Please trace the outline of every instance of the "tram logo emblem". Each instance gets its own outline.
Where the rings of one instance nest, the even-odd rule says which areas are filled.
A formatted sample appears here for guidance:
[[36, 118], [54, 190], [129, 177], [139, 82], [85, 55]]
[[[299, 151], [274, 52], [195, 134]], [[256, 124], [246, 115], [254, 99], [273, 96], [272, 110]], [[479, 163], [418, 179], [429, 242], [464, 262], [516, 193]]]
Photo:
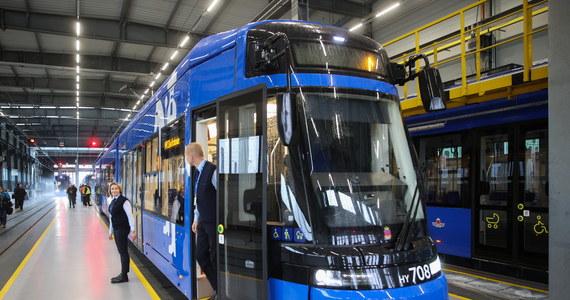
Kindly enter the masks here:
[[487, 217], [485, 218], [487, 225], [487, 226], [489, 229], [494, 228], [492, 229], [497, 229], [499, 228], [498, 224], [500, 220], [500, 218], [498, 214], [497, 213], [493, 213], [492, 217]]
[[445, 224], [444, 222], [441, 222], [440, 218], [436, 218], [436, 221], [431, 223], [433, 224], [432, 225], [437, 228], [442, 228], [446, 225]]
[[390, 228], [387, 226], [385, 226], [384, 229], [384, 238], [387, 242], [388, 241], [392, 239], [392, 236]]

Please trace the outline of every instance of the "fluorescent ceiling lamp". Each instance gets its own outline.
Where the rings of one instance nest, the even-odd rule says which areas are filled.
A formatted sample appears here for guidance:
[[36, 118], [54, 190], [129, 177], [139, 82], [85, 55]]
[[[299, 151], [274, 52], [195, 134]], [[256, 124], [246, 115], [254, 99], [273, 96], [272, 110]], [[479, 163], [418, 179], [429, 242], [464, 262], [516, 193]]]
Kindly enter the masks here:
[[80, 72], [80, 66], [78, 66], [80, 65], [76, 66], [76, 73], [79, 74]]
[[155, 76], [155, 80], [158, 80], [158, 77], [159, 79], [162, 74], [160, 72], [156, 74], [158, 75]]
[[381, 11], [377, 14], [376, 15], [375, 17], [379, 17], [398, 7], [399, 5], [400, 7], [400, 3], [398, 3], [400, 2], [396, 3], [389, 7]]
[[363, 26], [363, 23], [360, 23], [356, 25], [349, 29], [349, 31], [353, 31]]
[[76, 91], [76, 96], [79, 96], [79, 91]]
[[209, 12], [214, 8], [218, 1], [219, 0], [213, 0], [209, 7], [208, 7], [206, 11]]
[[78, 74], [76, 77], [76, 81], [78, 84], [80, 80], [80, 76]]
[[80, 87], [79, 88], [79, 83], [76, 83], [76, 87], [78, 91]]
[[133, 107], [133, 109], [134, 111], [137, 107], [136, 103]]
[[141, 102], [141, 100], [139, 100], [138, 102], [137, 100], [136, 106], [138, 106]]
[[148, 85], [151, 87], [153, 87], [156, 82], [154, 81], [153, 81]]
[[78, 37], [80, 35], [81, 27], [80, 23], [78, 20], [76, 23], [76, 33]]
[[79, 63], [80, 61], [80, 55], [78, 54], [76, 54], [76, 62]]
[[147, 89], [144, 91], [144, 95], [146, 95], [149, 91], [151, 89]]
[[162, 66], [161, 71], [164, 71], [169, 65], [169, 63], [167, 62]]
[[184, 47], [187, 43], [189, 41], [189, 37], [187, 34], [180, 44], [179, 47]]
[[79, 51], [80, 49], [80, 41], [78, 38], [76, 41], [76, 50]]
[[171, 55], [170, 60], [174, 60], [178, 53], [178, 50], [177, 50]]

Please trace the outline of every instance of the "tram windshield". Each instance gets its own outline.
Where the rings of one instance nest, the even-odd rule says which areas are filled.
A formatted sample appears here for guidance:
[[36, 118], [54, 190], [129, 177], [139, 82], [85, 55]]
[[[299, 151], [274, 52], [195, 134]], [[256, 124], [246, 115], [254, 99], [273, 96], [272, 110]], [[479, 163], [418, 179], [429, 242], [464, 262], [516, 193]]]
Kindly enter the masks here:
[[[286, 184], [290, 190], [281, 194], [291, 211], [299, 227], [305, 232], [308, 239], [318, 232], [324, 232], [331, 244], [371, 244], [395, 241], [412, 205], [412, 200], [416, 187], [416, 175], [412, 160], [397, 101], [385, 98], [380, 95], [375, 96], [355, 94], [323, 93], [304, 93], [299, 94], [300, 113], [299, 117], [301, 142], [299, 160], [305, 169], [301, 175], [293, 165], [291, 175], [282, 177], [282, 184]], [[423, 218], [423, 209], [417, 211], [416, 220]], [[311, 222], [302, 219], [311, 214]], [[302, 199], [316, 202], [304, 204]], [[294, 197], [296, 204], [287, 203]], [[296, 151], [289, 146], [291, 152]]]

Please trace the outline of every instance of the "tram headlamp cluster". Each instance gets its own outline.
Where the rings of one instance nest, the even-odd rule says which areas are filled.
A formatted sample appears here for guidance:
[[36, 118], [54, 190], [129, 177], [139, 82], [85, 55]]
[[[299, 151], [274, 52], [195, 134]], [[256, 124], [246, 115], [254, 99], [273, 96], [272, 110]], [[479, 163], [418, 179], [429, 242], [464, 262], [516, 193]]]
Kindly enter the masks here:
[[366, 286], [370, 286], [373, 288], [382, 288], [382, 284], [379, 278], [380, 274], [378, 269], [370, 269], [336, 270], [330, 270], [320, 269], [315, 271], [314, 276], [314, 283], [316, 286], [331, 287], [349, 287], [356, 288]]
[[439, 257], [437, 257], [435, 261], [429, 264], [430, 269], [432, 274], [436, 274], [437, 272], [441, 271], [441, 265]]

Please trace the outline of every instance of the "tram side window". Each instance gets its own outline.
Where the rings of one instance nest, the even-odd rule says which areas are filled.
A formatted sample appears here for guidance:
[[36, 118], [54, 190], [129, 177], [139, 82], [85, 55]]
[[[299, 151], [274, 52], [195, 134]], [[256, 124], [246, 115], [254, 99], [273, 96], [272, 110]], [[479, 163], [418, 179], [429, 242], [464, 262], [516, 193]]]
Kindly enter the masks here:
[[460, 206], [469, 193], [470, 157], [467, 153], [462, 141], [462, 136], [458, 134], [423, 138], [419, 140], [419, 153], [421, 166], [425, 168], [425, 174], [427, 195], [426, 199], [428, 204], [438, 204], [454, 206]]
[[158, 169], [159, 171], [159, 166], [157, 162], [159, 161], [158, 154], [158, 137], [154, 137], [154, 138], [145, 143], [146, 157], [146, 166], [144, 178], [145, 187], [144, 196], [145, 201], [144, 204], [145, 209], [151, 211], [160, 211], [160, 207], [159, 180], [159, 176]]
[[155, 212], [169, 219], [171, 221], [183, 225], [184, 207], [184, 149], [184, 123], [183, 119], [179, 119], [161, 130], [161, 143], [162, 141], [160, 180], [160, 210], [155, 206]]

